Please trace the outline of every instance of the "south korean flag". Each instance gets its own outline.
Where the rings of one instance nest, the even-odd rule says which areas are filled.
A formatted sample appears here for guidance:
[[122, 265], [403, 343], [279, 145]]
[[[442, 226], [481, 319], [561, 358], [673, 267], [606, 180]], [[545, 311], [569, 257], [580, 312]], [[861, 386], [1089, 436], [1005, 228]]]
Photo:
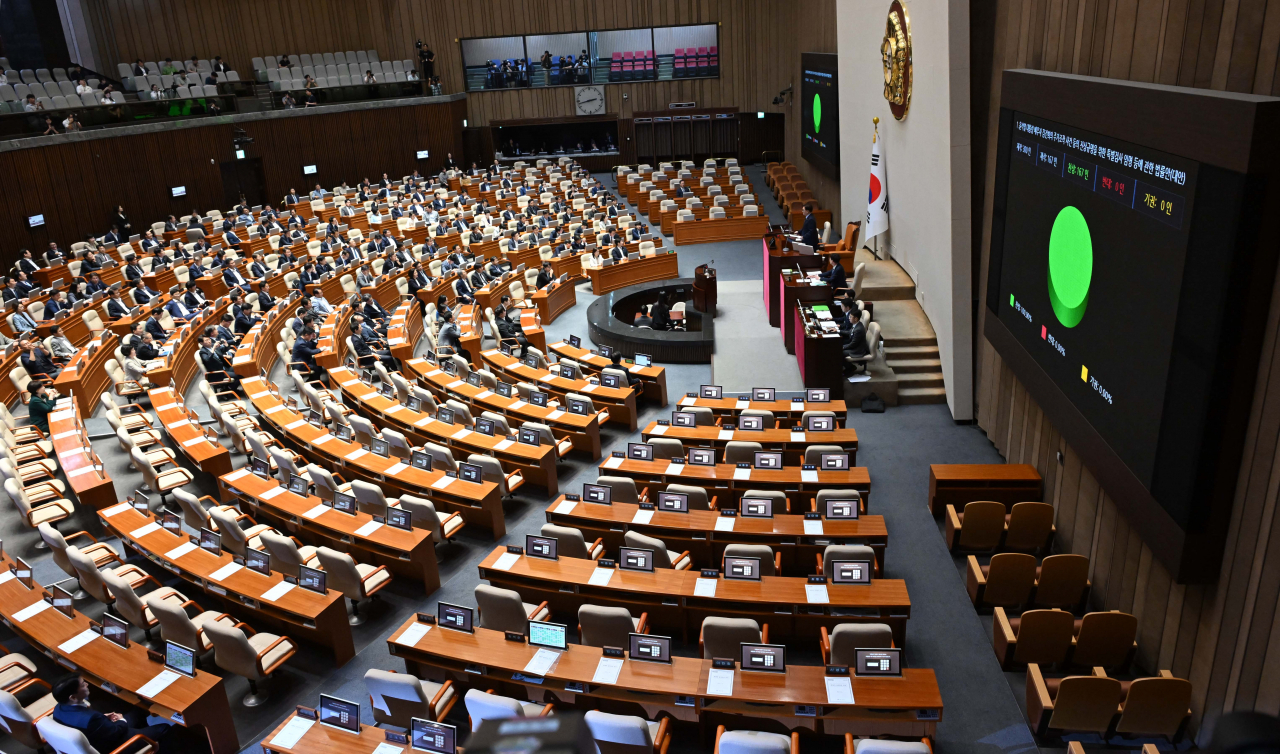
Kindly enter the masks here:
[[869, 239], [887, 231], [889, 227], [889, 200], [887, 188], [886, 171], [877, 130], [873, 138], [873, 147], [871, 159], [868, 206], [865, 238]]

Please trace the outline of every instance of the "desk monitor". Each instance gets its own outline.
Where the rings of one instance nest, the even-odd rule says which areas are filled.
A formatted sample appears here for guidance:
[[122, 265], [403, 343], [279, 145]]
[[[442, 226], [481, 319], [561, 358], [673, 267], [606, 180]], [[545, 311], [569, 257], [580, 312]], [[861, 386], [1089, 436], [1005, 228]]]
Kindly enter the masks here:
[[521, 360], [525, 366], [536, 369], [539, 367], [539, 364], [537, 355], [529, 353]]
[[251, 460], [250, 467], [252, 473], [264, 479], [270, 479], [270, 467], [268, 461], [255, 457]]
[[599, 485], [584, 482], [582, 496], [584, 501], [594, 503], [607, 505], [611, 503], [611, 487], [604, 485]]
[[541, 441], [541, 435], [537, 430], [529, 428], [519, 428], [517, 437], [519, 442], [524, 444], [538, 446]]
[[457, 376], [457, 366], [455, 362], [453, 362], [451, 358], [448, 358], [439, 363], [445, 373], [453, 376]]
[[671, 425], [681, 427], [692, 427], [696, 426], [696, 416], [693, 412], [675, 411], [671, 415]]
[[819, 469], [823, 471], [847, 471], [850, 467], [849, 453], [821, 453], [820, 459]]
[[509, 357], [513, 355], [513, 346], [508, 343], [499, 343], [499, 350], [502, 355]]
[[897, 677], [902, 675], [901, 658], [901, 648], [890, 648], [886, 649], [855, 649], [855, 676], [886, 676]]
[[612, 346], [604, 345], [599, 345], [599, 351], [600, 355], [605, 358], [612, 359], [615, 352], [615, 350]]
[[652, 359], [651, 355], [638, 353], [635, 355], [634, 362], [636, 366], [643, 368], [647, 368], [652, 366]]
[[334, 510], [352, 515], [356, 515], [357, 504], [355, 496], [347, 493], [335, 492], [333, 506]]
[[440, 406], [437, 410], [436, 420], [446, 424], [452, 425], [454, 422], [454, 412], [451, 408]]
[[412, 530], [412, 512], [408, 510], [400, 508], [388, 506], [386, 520], [387, 525], [392, 527], [408, 531]]
[[600, 381], [602, 386], [610, 388], [617, 388], [621, 387], [621, 380], [618, 375], [610, 373], [602, 373], [600, 376]]
[[69, 618], [75, 618], [75, 612], [72, 593], [58, 585], [54, 584], [49, 587], [50, 597], [50, 603], [54, 609]]
[[108, 613], [104, 613], [102, 619], [102, 637], [126, 650], [130, 645], [129, 634], [129, 624], [124, 620]]
[[834, 417], [826, 415], [810, 415], [806, 419], [804, 430], [810, 432], [825, 432], [834, 431], [835, 427], [835, 421]]
[[827, 499], [825, 502], [825, 517], [832, 520], [849, 519], [858, 519], [860, 510], [860, 501], [857, 499]]
[[302, 587], [321, 594], [326, 594], [327, 591], [326, 586], [327, 575], [324, 571], [299, 565], [299, 574], [298, 585]]
[[475, 371], [469, 373], [466, 379], [467, 384], [473, 387], [482, 387], [482, 377]]
[[165, 668], [188, 677], [196, 677], [196, 650], [171, 641], [165, 641], [165, 655], [164, 664]]
[[421, 412], [422, 404], [421, 399], [415, 396], [409, 396], [406, 402], [406, 407], [413, 412]]
[[782, 452], [774, 451], [756, 451], [754, 454], [754, 468], [759, 469], [771, 469], [778, 470], [782, 468], [783, 464], [783, 456]]
[[671, 663], [670, 645], [671, 641], [670, 637], [657, 636], [635, 633], [630, 633], [629, 653], [630, 659], [652, 662]]
[[270, 561], [270, 555], [266, 552], [257, 550], [250, 548], [246, 549], [245, 565], [248, 569], [267, 576], [271, 576]]
[[354, 440], [354, 430], [349, 424], [338, 424], [335, 431], [335, 435], [338, 439], [347, 442]]
[[321, 412], [314, 409], [310, 409], [307, 418], [308, 423], [317, 428], [324, 428], [324, 416]]
[[652, 445], [641, 443], [627, 443], [627, 458], [635, 460], [652, 461], [654, 456], [654, 449]]
[[535, 406], [544, 408], [548, 407], [549, 397], [547, 393], [539, 391], [530, 391], [529, 402]]
[[568, 336], [568, 342], [572, 347], [577, 348], [581, 348], [581, 340], [579, 336], [573, 335]]
[[220, 544], [220, 535], [217, 533], [207, 528], [201, 528], [199, 534], [199, 547], [217, 556], [222, 555], [222, 550]]
[[165, 510], [162, 514], [161, 523], [162, 527], [167, 531], [174, 534], [181, 534], [181, 518], [175, 513]]
[[512, 398], [513, 387], [511, 384], [499, 381], [496, 385], [496, 393], [500, 396], [506, 398]]
[[775, 401], [776, 392], [776, 388], [752, 388], [751, 395], [751, 400], [761, 402], [771, 402]]
[[569, 413], [582, 416], [587, 416], [591, 415], [591, 408], [586, 400], [571, 397], [566, 399]]
[[292, 493], [305, 497], [308, 492], [309, 482], [305, 477], [293, 474], [290, 474], [289, 479], [288, 490]]
[[370, 450], [373, 454], [385, 458], [390, 458], [390, 442], [381, 438], [371, 438]]
[[620, 554], [617, 562], [619, 569], [652, 572], [654, 568], [653, 550], [649, 549], [626, 547], [620, 547]]
[[678, 493], [660, 492], [658, 495], [658, 510], [682, 513], [688, 513], [688, 495], [684, 493]]
[[360, 704], [324, 694], [321, 694], [318, 710], [319, 721], [322, 725], [358, 734], [361, 730], [360, 719]]
[[567, 649], [567, 625], [538, 621], [528, 621], [529, 645], [534, 646], [539, 646], [562, 650]]
[[752, 557], [726, 556], [724, 560], [724, 578], [730, 579], [759, 581], [761, 579], [760, 558]]
[[554, 560], [558, 560], [558, 539], [554, 537], [546, 537], [538, 535], [526, 534], [526, 554], [530, 557], [540, 558]]
[[413, 468], [425, 471], [432, 471], [432, 456], [427, 452], [419, 450], [412, 450], [411, 455], [410, 464]]
[[716, 466], [715, 451], [710, 449], [698, 449], [692, 448], [688, 450], [688, 463], [692, 465], [709, 466]]
[[493, 420], [481, 417], [475, 419], [474, 429], [477, 433], [492, 437], [496, 435], [496, 425]]
[[443, 602], [438, 603], [437, 623], [442, 627], [469, 633], [474, 633], [473, 614], [474, 609]]
[[699, 391], [699, 397], [707, 399], [719, 399], [723, 397], [723, 388], [719, 385], [701, 385]]
[[393, 400], [397, 399], [397, 394], [395, 386], [389, 383], [383, 383], [380, 390], [380, 395], [385, 398]]
[[861, 560], [852, 560], [848, 561], [833, 561], [832, 566], [832, 584], [858, 584], [865, 585], [871, 583], [872, 566], [869, 561]]
[[748, 643], [741, 643], [741, 668], [745, 671], [752, 671], [782, 673], [786, 673], [785, 646], [781, 645]]
[[743, 415], [739, 417], [738, 426], [740, 430], [749, 431], [762, 431], [764, 428], [764, 421], [763, 417], [756, 415]]
[[430, 752], [434, 754], [456, 754], [456, 728], [448, 724], [426, 720], [421, 718], [411, 718], [410, 743], [413, 750]]
[[773, 516], [772, 506], [773, 500], [769, 498], [749, 498], [745, 497], [741, 499], [740, 510], [741, 517], [772, 518]]
[[562, 364], [557, 367], [559, 376], [565, 379], [572, 380], [576, 379], [576, 372], [572, 366]]
[[806, 402], [811, 403], [826, 403], [830, 402], [830, 388], [814, 388], [806, 390]]

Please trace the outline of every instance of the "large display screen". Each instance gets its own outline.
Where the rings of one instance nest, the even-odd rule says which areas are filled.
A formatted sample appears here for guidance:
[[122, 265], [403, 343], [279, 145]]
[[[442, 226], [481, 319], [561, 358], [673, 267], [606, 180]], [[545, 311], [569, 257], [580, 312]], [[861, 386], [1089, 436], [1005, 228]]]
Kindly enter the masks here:
[[1137, 477], [1151, 490], [1188, 243], [1197, 168], [1196, 163], [1112, 138], [1014, 112], [1008, 148], [1008, 174], [1002, 260], [999, 276], [998, 318]]
[[802, 131], [801, 136], [802, 156], [810, 161], [829, 168], [829, 172], [838, 175], [840, 162], [839, 89], [837, 58], [836, 54], [812, 53], [803, 53], [800, 101]]

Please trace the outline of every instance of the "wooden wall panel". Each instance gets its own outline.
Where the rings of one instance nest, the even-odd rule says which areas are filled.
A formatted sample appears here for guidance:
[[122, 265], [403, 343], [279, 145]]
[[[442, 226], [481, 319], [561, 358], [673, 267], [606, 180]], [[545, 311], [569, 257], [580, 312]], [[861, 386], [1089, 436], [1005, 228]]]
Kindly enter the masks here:
[[[1045, 478], [1046, 499], [1057, 509], [1058, 551], [1090, 555], [1093, 583], [1092, 608], [1130, 611], [1139, 618], [1138, 666], [1147, 671], [1167, 669], [1192, 681], [1197, 740], [1206, 744], [1216, 718], [1226, 711], [1255, 709], [1272, 714], [1280, 712], [1280, 631], [1280, 516], [1275, 515], [1280, 477], [1280, 291], [1277, 284], [1262, 352], [1252, 414], [1241, 459], [1240, 480], [1220, 578], [1213, 586], [1176, 585], [1092, 475], [983, 337], [978, 340], [976, 392], [979, 424], [1009, 462], [1033, 463]], [[986, 10], [993, 55], [972, 68], [976, 86], [990, 92], [973, 121], [983, 123], [983, 133], [975, 128], [974, 153], [975, 194], [983, 235], [978, 286], [985, 287], [1001, 70], [1020, 67], [1280, 96], [1280, 0], [998, 0], [995, 11]], [[1034, 431], [1043, 436], [1036, 442], [1027, 434]], [[1052, 452], [1036, 450], [1047, 443]], [[982, 332], [983, 307], [977, 332]]]
[[[19, 249], [43, 250], [52, 239], [65, 249], [88, 234], [100, 235], [109, 229], [108, 219], [118, 202], [122, 203], [136, 231], [171, 214], [180, 216], [193, 210], [226, 209], [219, 164], [232, 158], [232, 124], [211, 124], [152, 133], [65, 143], [0, 153], [0, 174], [24, 176], [24, 190], [13, 194], [14, 201], [0, 203], [0, 264], [7, 268], [17, 259]], [[465, 100], [448, 103], [338, 112], [299, 112], [296, 116], [237, 124], [256, 140], [247, 156], [263, 158], [267, 196], [276, 204], [292, 186], [302, 193], [317, 181], [328, 187], [369, 177], [374, 181], [385, 171], [398, 178], [416, 169], [438, 171], [447, 151], [462, 155], [462, 120], [465, 116]], [[47, 225], [28, 231], [26, 217], [44, 213]], [[416, 162], [417, 149], [429, 149], [433, 158], [425, 166]], [[188, 196], [171, 199], [170, 187], [185, 184]], [[307, 164], [317, 164], [318, 175], [304, 178], [300, 169]]]

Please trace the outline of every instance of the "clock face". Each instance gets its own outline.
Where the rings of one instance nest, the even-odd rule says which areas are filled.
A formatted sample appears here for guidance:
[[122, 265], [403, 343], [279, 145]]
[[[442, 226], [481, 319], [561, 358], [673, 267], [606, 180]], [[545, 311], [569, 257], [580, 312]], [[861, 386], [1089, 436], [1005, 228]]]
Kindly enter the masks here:
[[577, 115], [592, 115], [604, 112], [605, 106], [605, 97], [603, 87], [595, 85], [575, 87], [575, 103]]

